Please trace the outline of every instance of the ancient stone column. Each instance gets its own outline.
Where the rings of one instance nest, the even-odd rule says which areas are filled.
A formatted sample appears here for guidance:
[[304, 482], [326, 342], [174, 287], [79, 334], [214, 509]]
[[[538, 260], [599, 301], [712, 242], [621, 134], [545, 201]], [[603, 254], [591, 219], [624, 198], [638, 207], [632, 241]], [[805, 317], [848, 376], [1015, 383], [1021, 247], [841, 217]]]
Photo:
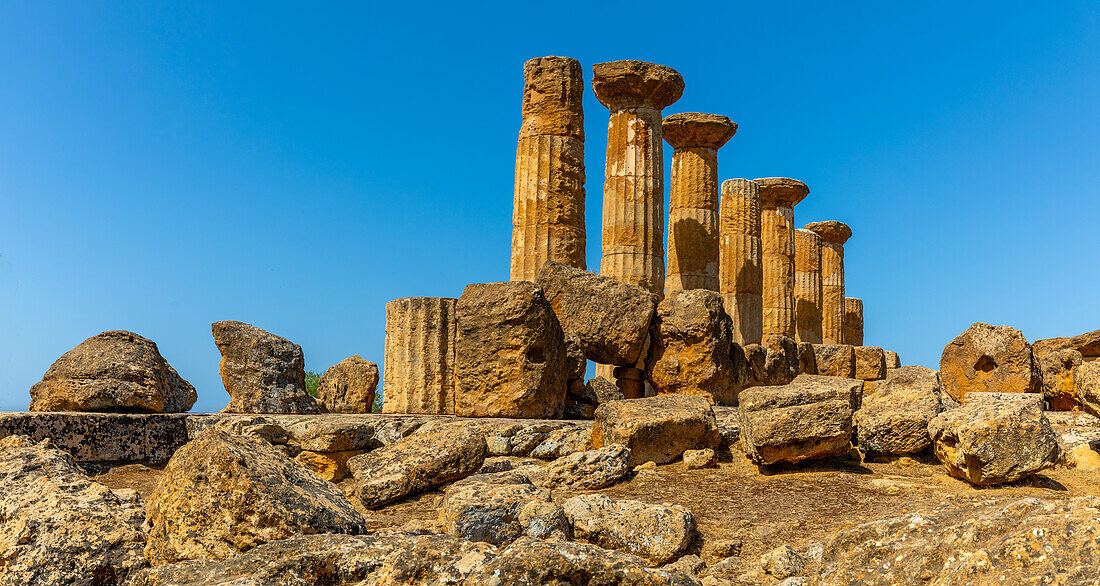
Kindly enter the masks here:
[[732, 338], [735, 343], [742, 345], [760, 343], [762, 338], [763, 302], [762, 298], [763, 284], [761, 238], [761, 198], [758, 184], [748, 179], [729, 179], [722, 183], [719, 234], [719, 291], [723, 297], [725, 310], [733, 319]]
[[457, 330], [455, 316], [456, 298], [413, 297], [393, 300], [386, 304], [386, 329], [384, 363], [383, 413], [455, 414], [455, 336]]
[[850, 227], [839, 221], [811, 222], [804, 227], [818, 234], [822, 237], [821, 262], [822, 286], [822, 340], [824, 344], [845, 344], [843, 333], [845, 286], [844, 257], [844, 243], [853, 235]]
[[822, 344], [822, 275], [821, 271], [822, 249], [822, 238], [811, 230], [799, 229], [795, 231], [795, 307], [796, 341]]
[[659, 296], [664, 292], [665, 263], [664, 235], [662, 127], [661, 110], [678, 100], [685, 88], [681, 75], [669, 67], [639, 61], [627, 60], [594, 65], [593, 89], [597, 99], [610, 110], [604, 189], [601, 274], [641, 287]]
[[844, 318], [843, 327], [844, 343], [853, 346], [863, 346], [864, 332], [863, 301], [858, 298], [846, 297], [844, 300]]
[[771, 336], [795, 337], [794, 256], [794, 238], [793, 207], [808, 195], [809, 189], [805, 183], [794, 179], [774, 177], [755, 179], [759, 185], [762, 205], [761, 224], [761, 235], [763, 256], [763, 335], [765, 340]]
[[524, 64], [525, 85], [522, 108], [523, 120], [519, 135], [516, 159], [510, 280], [534, 281], [544, 261], [553, 260], [582, 269], [586, 269], [585, 186], [584, 143], [582, 100], [584, 81], [580, 63], [573, 58], [551, 56], [531, 59]]
[[678, 113], [664, 118], [662, 130], [664, 138], [674, 149], [671, 165], [669, 219], [668, 224], [668, 265], [664, 291], [665, 297], [678, 290], [703, 289], [718, 291], [718, 236], [719, 192], [717, 152], [736, 132], [737, 125], [724, 116], [700, 113]]

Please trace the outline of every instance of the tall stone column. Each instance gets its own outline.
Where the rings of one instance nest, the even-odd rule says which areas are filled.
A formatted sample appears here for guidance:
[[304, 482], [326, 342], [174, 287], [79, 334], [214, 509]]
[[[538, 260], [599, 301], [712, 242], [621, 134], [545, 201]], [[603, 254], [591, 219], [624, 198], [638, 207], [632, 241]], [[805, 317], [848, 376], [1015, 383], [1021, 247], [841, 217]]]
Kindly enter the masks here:
[[844, 300], [844, 321], [843, 326], [844, 344], [855, 346], [862, 346], [864, 338], [864, 312], [863, 301], [858, 298], [846, 297]]
[[718, 256], [719, 190], [717, 152], [736, 132], [737, 125], [724, 116], [700, 113], [678, 113], [664, 118], [662, 130], [664, 138], [674, 149], [671, 165], [669, 219], [668, 224], [668, 267], [664, 290], [665, 297], [678, 290], [703, 289], [718, 291]]
[[799, 229], [795, 231], [795, 305], [796, 341], [822, 344], [822, 293], [823, 295], [821, 266], [822, 254], [822, 238], [811, 230]]
[[664, 237], [662, 126], [661, 110], [680, 99], [685, 84], [679, 73], [668, 67], [639, 61], [627, 60], [594, 65], [593, 89], [598, 100], [610, 110], [604, 189], [601, 274], [641, 287], [659, 296], [664, 292]]
[[414, 297], [393, 300], [386, 304], [386, 329], [384, 362], [383, 413], [455, 414], [455, 373], [456, 298]]
[[844, 244], [853, 235], [849, 226], [839, 221], [823, 221], [806, 224], [805, 228], [819, 234], [822, 240], [821, 259], [822, 289], [822, 340], [824, 344], [844, 344], [843, 330], [845, 289]]
[[549, 259], [581, 269], [586, 269], [585, 186], [584, 143], [582, 100], [584, 84], [581, 64], [573, 58], [551, 56], [531, 59], [524, 64], [525, 85], [522, 107], [523, 122], [520, 130], [516, 158], [510, 280], [534, 281], [541, 266]]
[[794, 179], [774, 177], [755, 179], [759, 185], [762, 204], [761, 233], [763, 256], [763, 335], [765, 339], [776, 336], [795, 337], [794, 256], [794, 238], [793, 207], [808, 195], [809, 189], [806, 184]]
[[723, 297], [725, 310], [733, 319], [732, 340], [740, 345], [759, 344], [762, 339], [763, 307], [763, 273], [761, 239], [761, 218], [762, 208], [759, 185], [750, 179], [729, 179], [722, 183], [719, 234], [719, 291]]

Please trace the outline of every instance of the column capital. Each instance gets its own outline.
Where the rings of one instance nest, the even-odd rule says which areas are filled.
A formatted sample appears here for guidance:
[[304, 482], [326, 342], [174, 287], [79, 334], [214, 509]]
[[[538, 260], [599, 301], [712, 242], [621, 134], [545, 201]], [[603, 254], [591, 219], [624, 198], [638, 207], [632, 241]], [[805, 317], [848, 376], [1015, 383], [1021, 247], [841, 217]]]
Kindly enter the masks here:
[[812, 222], [805, 225], [805, 229], [812, 231], [820, 235], [823, 241], [833, 244], [844, 244], [852, 235], [852, 229], [846, 224], [835, 220], [833, 221], [824, 221]]
[[663, 138], [675, 149], [700, 147], [718, 150], [735, 135], [738, 126], [727, 117], [721, 115], [692, 112], [671, 114], [664, 118], [662, 126]]
[[598, 100], [609, 109], [631, 107], [646, 106], [660, 110], [676, 102], [682, 95], [685, 85], [682, 76], [673, 69], [666, 66], [635, 60], [622, 60], [595, 64], [593, 68], [593, 90]]
[[785, 207], [793, 207], [805, 198], [809, 193], [809, 187], [803, 182], [792, 178], [775, 177], [753, 179], [760, 187], [760, 192], [762, 203], [766, 208]]

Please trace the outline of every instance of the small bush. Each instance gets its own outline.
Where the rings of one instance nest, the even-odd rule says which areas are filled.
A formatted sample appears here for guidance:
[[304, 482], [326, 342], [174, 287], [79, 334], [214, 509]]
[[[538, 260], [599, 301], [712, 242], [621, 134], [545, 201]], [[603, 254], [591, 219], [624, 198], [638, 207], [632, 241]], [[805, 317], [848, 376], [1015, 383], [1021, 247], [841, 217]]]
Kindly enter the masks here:
[[316, 398], [318, 395], [318, 387], [322, 374], [314, 371], [305, 371], [305, 384], [307, 393]]

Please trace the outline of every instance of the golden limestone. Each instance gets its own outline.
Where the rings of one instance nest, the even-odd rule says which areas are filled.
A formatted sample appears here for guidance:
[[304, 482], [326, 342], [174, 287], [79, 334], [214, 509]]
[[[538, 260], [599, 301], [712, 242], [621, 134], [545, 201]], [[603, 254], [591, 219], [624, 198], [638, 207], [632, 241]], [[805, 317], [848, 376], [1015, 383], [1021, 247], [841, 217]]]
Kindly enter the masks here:
[[725, 116], [700, 113], [680, 113], [667, 116], [663, 122], [663, 137], [674, 149], [671, 165], [669, 219], [668, 224], [668, 268], [664, 291], [666, 297], [678, 290], [704, 289], [718, 291], [718, 252], [719, 190], [717, 152], [736, 132], [738, 126]]
[[773, 177], [754, 180], [759, 184], [762, 205], [761, 224], [761, 236], [763, 255], [763, 334], [765, 339], [775, 336], [795, 337], [794, 266], [794, 238], [793, 207], [808, 195], [809, 190], [805, 183], [794, 179]]
[[822, 344], [822, 315], [821, 311], [823, 290], [822, 285], [822, 239], [817, 233], [799, 228], [795, 233], [795, 305], [796, 341]]
[[601, 274], [641, 287], [657, 295], [664, 293], [664, 234], [662, 125], [661, 110], [678, 100], [685, 88], [681, 75], [669, 67], [639, 61], [627, 60], [594, 64], [593, 90], [598, 100], [610, 110], [604, 188]]
[[863, 301], [858, 298], [846, 297], [844, 300], [844, 316], [843, 327], [844, 343], [853, 346], [862, 346], [864, 338], [864, 314]]
[[384, 365], [384, 413], [437, 414], [455, 414], [455, 370], [456, 298], [414, 297], [393, 300], [386, 304], [386, 327]]
[[844, 258], [844, 243], [853, 235], [850, 227], [839, 221], [810, 222], [805, 228], [820, 235], [822, 240], [821, 257], [822, 292], [822, 340], [824, 344], [845, 344], [843, 332], [845, 285]]
[[582, 100], [584, 82], [580, 63], [573, 58], [551, 56], [528, 60], [524, 66], [525, 85], [522, 109], [523, 121], [519, 135], [516, 158], [510, 280], [533, 281], [544, 262], [552, 260], [582, 269], [586, 269], [585, 188], [584, 143]]
[[761, 214], [762, 208], [759, 185], [749, 179], [729, 179], [722, 183], [719, 234], [719, 290], [723, 297], [725, 310], [733, 319], [732, 340], [740, 345], [759, 344], [762, 338], [763, 303], [762, 299], [763, 285], [761, 235]]

